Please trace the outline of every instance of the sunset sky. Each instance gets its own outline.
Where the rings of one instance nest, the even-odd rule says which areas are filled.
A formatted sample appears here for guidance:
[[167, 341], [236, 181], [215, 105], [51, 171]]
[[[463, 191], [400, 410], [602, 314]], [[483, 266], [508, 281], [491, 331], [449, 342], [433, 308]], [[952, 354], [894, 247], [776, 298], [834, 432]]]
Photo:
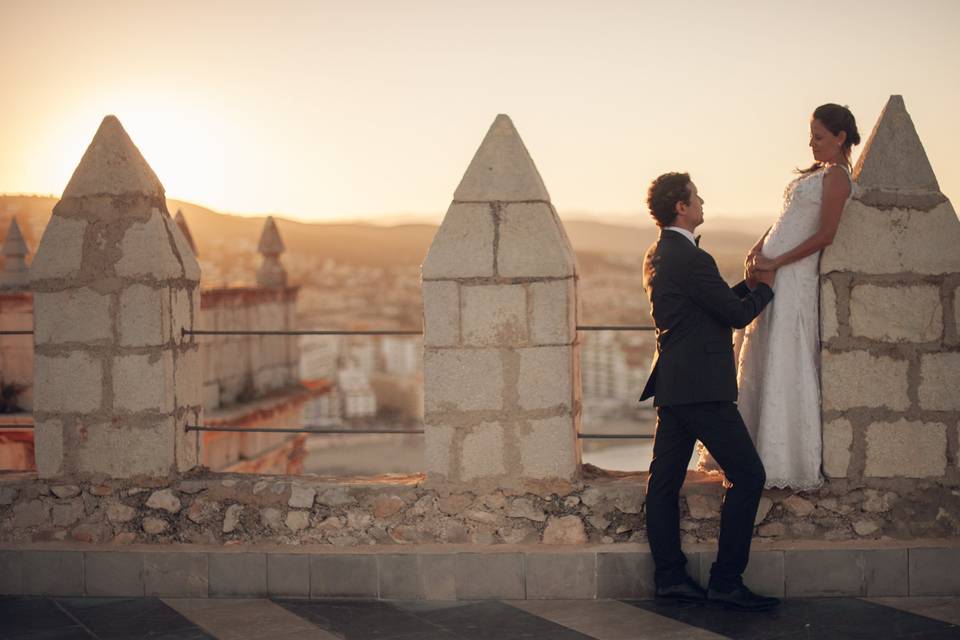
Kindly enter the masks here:
[[705, 200], [707, 215], [775, 215], [792, 168], [812, 162], [807, 145], [809, 112], [821, 102], [849, 104], [866, 139], [889, 94], [903, 94], [944, 192], [956, 200], [960, 195], [960, 7], [957, 0], [844, 0], [685, 2], [526, 0], [438, 1], [150, 1], [0, 0], [0, 193], [60, 194], [104, 114], [116, 114], [172, 196], [233, 214], [276, 213], [302, 219], [370, 218], [403, 213], [442, 215], [479, 142], [497, 113], [511, 115], [562, 215], [641, 213], [647, 183], [661, 171], [690, 170]]

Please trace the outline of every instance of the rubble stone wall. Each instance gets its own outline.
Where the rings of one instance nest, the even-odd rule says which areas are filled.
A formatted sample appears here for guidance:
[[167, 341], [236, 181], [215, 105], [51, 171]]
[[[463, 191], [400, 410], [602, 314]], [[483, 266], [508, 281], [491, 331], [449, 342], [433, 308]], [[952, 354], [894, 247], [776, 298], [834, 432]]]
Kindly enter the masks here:
[[[105, 480], [72, 484], [45, 483], [30, 475], [0, 479], [0, 542], [75, 540], [83, 542], [243, 544], [268, 543], [346, 546], [433, 543], [515, 544], [519, 543], [574, 544], [589, 542], [612, 544], [646, 541], [643, 476], [621, 478], [595, 477], [552, 492], [534, 493], [507, 490], [451, 492], [429, 487], [420, 476], [375, 480], [218, 474], [190, 476], [174, 482]], [[757, 517], [755, 534], [763, 539], [862, 540], [940, 538], [960, 536], [960, 494], [936, 481], [920, 481], [867, 489], [837, 479], [818, 492], [795, 494], [783, 490], [765, 492]], [[694, 474], [684, 487], [681, 509], [683, 543], [716, 542], [723, 487], [715, 479]]]

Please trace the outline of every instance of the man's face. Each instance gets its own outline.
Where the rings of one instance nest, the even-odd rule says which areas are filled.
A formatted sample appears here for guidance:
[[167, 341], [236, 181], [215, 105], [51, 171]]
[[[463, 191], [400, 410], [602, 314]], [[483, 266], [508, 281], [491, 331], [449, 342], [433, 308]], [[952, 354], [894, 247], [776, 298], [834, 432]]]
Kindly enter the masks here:
[[703, 205], [705, 201], [699, 196], [696, 185], [692, 182], [688, 183], [689, 203], [685, 203], [681, 202], [677, 204], [678, 218], [682, 218], [688, 227], [694, 228], [702, 224], [704, 219], [703, 210]]

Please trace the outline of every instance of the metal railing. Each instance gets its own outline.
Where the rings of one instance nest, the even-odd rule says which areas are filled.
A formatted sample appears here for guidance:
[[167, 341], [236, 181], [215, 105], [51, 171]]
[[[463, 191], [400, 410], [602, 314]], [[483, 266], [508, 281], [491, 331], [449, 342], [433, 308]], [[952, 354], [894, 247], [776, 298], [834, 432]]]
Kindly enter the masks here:
[[[322, 335], [331, 336], [348, 335], [385, 336], [403, 335], [416, 336], [424, 335], [422, 330], [198, 330], [181, 328], [182, 336], [214, 336], [218, 335], [241, 336], [245, 335], [256, 336], [281, 336]], [[243, 432], [248, 433], [265, 432], [288, 433], [303, 433], [319, 435], [334, 434], [423, 434], [425, 430], [357, 429], [335, 429], [300, 427], [258, 427], [254, 428], [201, 425], [186, 425], [186, 432]], [[656, 327], [644, 325], [577, 325], [577, 331], [653, 331]], [[578, 433], [578, 439], [653, 439], [653, 434], [600, 434]], [[0, 335], [31, 335], [34, 331], [22, 330], [20, 331], [0, 331]], [[0, 429], [14, 429], [33, 428], [33, 425], [0, 425]]]

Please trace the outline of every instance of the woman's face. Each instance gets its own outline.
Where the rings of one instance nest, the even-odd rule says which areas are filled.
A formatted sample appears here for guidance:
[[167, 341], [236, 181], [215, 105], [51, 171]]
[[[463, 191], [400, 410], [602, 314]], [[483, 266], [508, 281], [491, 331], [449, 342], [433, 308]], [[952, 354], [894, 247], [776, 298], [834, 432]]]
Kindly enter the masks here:
[[842, 145], [846, 138], [846, 133], [842, 130], [839, 135], [835, 135], [817, 119], [813, 118], [810, 123], [810, 136], [809, 145], [812, 149], [815, 161], [820, 162], [834, 162], [843, 157]]

